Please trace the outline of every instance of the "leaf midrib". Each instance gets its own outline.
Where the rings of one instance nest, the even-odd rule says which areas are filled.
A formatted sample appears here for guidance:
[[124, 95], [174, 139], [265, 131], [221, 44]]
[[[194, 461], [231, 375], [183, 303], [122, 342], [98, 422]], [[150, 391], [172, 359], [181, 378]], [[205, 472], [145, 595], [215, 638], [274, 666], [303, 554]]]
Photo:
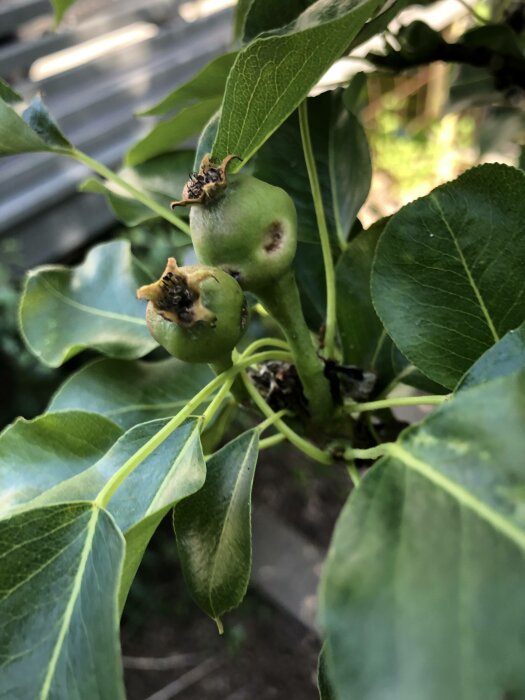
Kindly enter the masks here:
[[50, 692], [52, 683], [65, 638], [68, 632], [74, 609], [82, 587], [82, 579], [86, 569], [94, 538], [99, 515], [100, 511], [98, 507], [93, 506], [92, 513], [86, 528], [86, 540], [84, 544], [79, 562], [78, 569], [73, 584], [70, 597], [63, 616], [59, 634], [55, 643], [40, 695], [40, 700], [47, 700]]
[[213, 613], [214, 619], [218, 617], [216, 613], [212, 598], [214, 587], [214, 581], [216, 573], [216, 569], [223, 538], [231, 514], [232, 504], [234, 503], [239, 485], [243, 481], [242, 477], [244, 474], [245, 467], [250, 455], [256, 435], [255, 433], [251, 438], [247, 448], [240, 468], [238, 472], [231, 499], [229, 501], [221, 530], [217, 547], [215, 553], [210, 576], [209, 592], [208, 593], [210, 608]]
[[525, 551], [525, 533], [497, 512], [489, 508], [484, 502], [436, 469], [433, 465], [416, 457], [398, 443], [392, 443], [389, 447], [387, 453], [435, 484], [446, 492], [462, 505], [468, 508], [495, 529], [517, 544], [521, 548]]
[[479, 289], [474, 279], [458, 241], [456, 236], [453, 230], [445, 216], [442, 206], [437, 196], [433, 193], [429, 195], [436, 206], [441, 219], [451, 237], [470, 285], [472, 289], [486, 321], [488, 327], [496, 343], [500, 339], [486, 305]]
[[91, 307], [76, 301], [68, 297], [58, 290], [47, 280], [43, 277], [40, 277], [39, 281], [51, 294], [64, 303], [76, 309], [92, 315], [135, 324], [135, 325], [146, 326], [146, 321], [140, 318], [130, 316], [100, 309], [95, 307]]

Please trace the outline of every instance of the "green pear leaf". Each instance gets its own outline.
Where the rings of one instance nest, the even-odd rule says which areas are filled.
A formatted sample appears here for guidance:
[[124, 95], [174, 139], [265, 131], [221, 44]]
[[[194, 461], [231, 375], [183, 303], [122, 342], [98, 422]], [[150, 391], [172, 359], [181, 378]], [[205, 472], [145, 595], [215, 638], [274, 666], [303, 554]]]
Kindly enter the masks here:
[[99, 245], [91, 249], [83, 263], [73, 268], [55, 265], [36, 268], [27, 275], [20, 305], [20, 329], [28, 348], [46, 365], [57, 367], [86, 348], [92, 348], [112, 357], [131, 359], [143, 356], [157, 346], [146, 326], [144, 304], [136, 299], [136, 288], [147, 279], [132, 258], [129, 243], [121, 240]]
[[525, 375], [523, 371], [463, 391], [434, 411], [425, 421], [404, 431], [351, 495], [339, 519], [324, 570], [320, 596], [322, 621], [329, 649], [329, 675], [340, 698], [424, 698], [430, 700], [449, 698], [474, 698], [481, 700], [525, 695], [525, 587], [525, 465], [524, 461]]
[[33, 499], [57, 484], [82, 472], [103, 457], [122, 434], [122, 430], [113, 422], [102, 416], [78, 410], [72, 410], [54, 414], [46, 414], [31, 420], [18, 419], [0, 434], [0, 517]]
[[378, 244], [372, 272], [371, 288], [374, 305], [388, 333], [403, 354], [429, 378], [451, 390], [476, 360], [508, 331], [522, 323], [525, 316], [525, 237], [522, 230], [525, 217], [525, 173], [500, 164], [486, 164], [466, 172], [456, 180], [439, 187], [428, 195], [404, 207], [390, 219]]
[[70, 503], [23, 512], [0, 522], [0, 655], [2, 666], [0, 681], [0, 696], [7, 698], [75, 698], [82, 700], [101, 698], [125, 700], [120, 656], [117, 595], [125, 542], [110, 516], [104, 511], [90, 503]]
[[137, 424], [160, 418], [173, 416], [187, 404], [189, 400], [213, 378], [211, 370], [205, 364], [189, 364], [173, 358], [156, 362], [130, 361], [107, 359], [97, 360], [85, 366], [66, 380], [52, 398], [47, 410], [51, 412], [80, 409], [102, 414], [123, 428], [128, 429]]
[[246, 594], [251, 568], [251, 493], [258, 451], [258, 431], [252, 430], [242, 434], [222, 448], [208, 460], [206, 481], [202, 489], [177, 505], [174, 511], [174, 527], [183, 573], [190, 591], [198, 604], [217, 624], [222, 631], [221, 617], [228, 611], [238, 606]]

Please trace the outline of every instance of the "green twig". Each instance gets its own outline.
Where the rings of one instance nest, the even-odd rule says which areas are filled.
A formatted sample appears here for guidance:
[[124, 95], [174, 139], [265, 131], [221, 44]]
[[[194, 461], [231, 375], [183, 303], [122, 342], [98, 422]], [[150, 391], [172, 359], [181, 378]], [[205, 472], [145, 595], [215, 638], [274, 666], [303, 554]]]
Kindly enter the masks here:
[[348, 463], [352, 463], [355, 459], [370, 460], [374, 460], [382, 457], [389, 452], [390, 446], [393, 443], [383, 443], [374, 447], [361, 449], [357, 448], [347, 448], [344, 452], [342, 459]]
[[321, 192], [309, 130], [307, 98], [300, 105], [298, 110], [301, 136], [305, 160], [310, 182], [316, 215], [325, 270], [327, 306], [324, 342], [325, 355], [329, 358], [334, 357], [336, 325], [336, 305], [335, 272], [330, 243], [329, 235], [323, 205]]
[[283, 442], [286, 438], [282, 433], [278, 433], [272, 436], [259, 440], [259, 450], [270, 448], [279, 444]]
[[278, 338], [273, 338], [270, 337], [258, 339], [252, 342], [242, 353], [243, 356], [251, 354], [260, 349], [267, 346], [280, 348], [284, 350], [289, 350], [289, 346], [286, 341]]
[[326, 464], [331, 464], [333, 460], [331, 456], [300, 436], [281, 419], [278, 418], [276, 414], [266, 402], [251, 382], [244, 370], [241, 375], [244, 384], [252, 399], [263, 415], [272, 419], [275, 426], [291, 443], [308, 456], [316, 461]]
[[351, 413], [358, 413], [368, 411], [372, 411], [397, 407], [404, 406], [433, 405], [438, 405], [443, 403], [449, 399], [451, 395], [430, 395], [426, 396], [416, 396], [389, 398], [375, 401], [359, 403], [352, 402], [350, 403], [345, 403], [345, 410]]
[[230, 391], [235, 380], [233, 377], [224, 381], [223, 385], [219, 390], [202, 415], [203, 429], [205, 428], [218, 410]]
[[[118, 488], [145, 459], [171, 435], [185, 420], [189, 418], [204, 401], [214, 392], [226, 383], [232, 383], [238, 373], [252, 364], [273, 359], [289, 361], [290, 357], [289, 353], [268, 351], [245, 357], [241, 357], [232, 368], [214, 378], [190, 400], [186, 406], [182, 409], [123, 464], [120, 468], [106, 483], [96, 498], [95, 503], [101, 507], [106, 507], [108, 503]], [[222, 391], [218, 393], [213, 402], [215, 411], [219, 406], [230, 387], [218, 398]], [[210, 420], [213, 414], [208, 406], [206, 413], [206, 421]]]
[[72, 157], [86, 165], [106, 179], [115, 183], [152, 211], [188, 235], [190, 235], [190, 227], [184, 220], [174, 214], [166, 207], [160, 204], [152, 198], [123, 179], [103, 164], [77, 149], [64, 151], [64, 154]]
[[260, 434], [261, 434], [267, 429], [272, 426], [275, 422], [283, 417], [292, 415], [291, 410], [283, 409], [273, 414], [275, 415], [270, 416], [263, 421], [257, 425], [257, 428]]

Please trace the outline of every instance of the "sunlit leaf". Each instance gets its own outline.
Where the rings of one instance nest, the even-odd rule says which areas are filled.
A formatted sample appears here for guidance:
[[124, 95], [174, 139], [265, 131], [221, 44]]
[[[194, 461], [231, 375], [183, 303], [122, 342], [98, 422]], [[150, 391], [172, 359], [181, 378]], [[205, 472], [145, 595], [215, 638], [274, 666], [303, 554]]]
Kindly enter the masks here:
[[212, 154], [218, 161], [230, 154], [237, 154], [248, 160], [306, 96], [313, 86], [328, 68], [341, 54], [381, 3], [379, 0], [333, 0], [312, 5], [284, 29], [276, 29], [276, 34], [257, 38], [239, 53], [228, 78], [222, 106], [222, 114]]

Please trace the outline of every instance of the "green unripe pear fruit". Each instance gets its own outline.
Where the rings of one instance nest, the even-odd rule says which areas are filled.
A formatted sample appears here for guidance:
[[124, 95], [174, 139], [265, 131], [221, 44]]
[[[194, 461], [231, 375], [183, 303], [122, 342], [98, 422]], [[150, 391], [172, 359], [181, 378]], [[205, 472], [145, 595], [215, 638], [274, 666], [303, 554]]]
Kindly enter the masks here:
[[242, 336], [247, 322], [247, 306], [242, 290], [237, 282], [228, 274], [220, 269], [198, 265], [178, 268], [174, 258], [169, 258], [167, 266], [160, 280], [152, 284], [139, 288], [137, 297], [149, 300], [146, 312], [147, 325], [152, 335], [171, 355], [185, 361], [196, 363], [221, 363], [231, 357], [231, 352]]
[[184, 200], [173, 204], [193, 204], [190, 215], [191, 236], [198, 258], [205, 264], [220, 267], [236, 278], [243, 289], [255, 292], [273, 283], [291, 269], [297, 246], [297, 217], [294, 203], [286, 191], [248, 175], [229, 175], [226, 181], [226, 166], [232, 157], [228, 157], [220, 166], [212, 165], [206, 155], [200, 169], [187, 184], [183, 194]]

